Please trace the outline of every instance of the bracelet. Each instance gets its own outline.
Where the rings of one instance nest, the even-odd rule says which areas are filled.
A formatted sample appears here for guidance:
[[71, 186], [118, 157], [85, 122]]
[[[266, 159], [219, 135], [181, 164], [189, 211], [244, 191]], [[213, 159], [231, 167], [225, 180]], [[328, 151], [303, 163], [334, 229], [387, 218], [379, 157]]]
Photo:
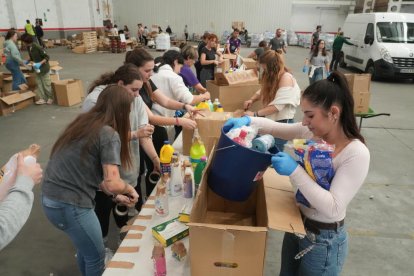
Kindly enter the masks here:
[[179, 126], [179, 121], [178, 117], [175, 117], [176, 121], [176, 125]]

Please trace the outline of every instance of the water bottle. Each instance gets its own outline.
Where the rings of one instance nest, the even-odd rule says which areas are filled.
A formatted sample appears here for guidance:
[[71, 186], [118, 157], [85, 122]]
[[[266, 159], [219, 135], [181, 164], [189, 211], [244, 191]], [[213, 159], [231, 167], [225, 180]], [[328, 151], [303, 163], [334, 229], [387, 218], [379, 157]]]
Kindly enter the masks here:
[[164, 173], [162, 178], [161, 183], [158, 184], [156, 188], [155, 201], [155, 211], [157, 215], [162, 216], [167, 216], [169, 212], [168, 199], [167, 191], [166, 191], [169, 180], [169, 176], [168, 173]]
[[183, 179], [181, 172], [180, 164], [178, 158], [178, 156], [174, 154], [172, 159], [171, 168], [171, 177], [169, 183], [169, 194], [174, 197], [179, 195], [182, 193]]
[[304, 66], [303, 65], [302, 71], [303, 73], [307, 73], [308, 71], [308, 64], [307, 66], [308, 62], [308, 59], [306, 58]]
[[208, 106], [209, 104], [209, 109], [210, 111], [214, 111], [214, 107], [212, 101], [209, 99], [207, 102]]
[[169, 141], [164, 141], [164, 144], [160, 151], [160, 157], [161, 169], [161, 173], [171, 173], [171, 162], [174, 151], [174, 149], [170, 143]]

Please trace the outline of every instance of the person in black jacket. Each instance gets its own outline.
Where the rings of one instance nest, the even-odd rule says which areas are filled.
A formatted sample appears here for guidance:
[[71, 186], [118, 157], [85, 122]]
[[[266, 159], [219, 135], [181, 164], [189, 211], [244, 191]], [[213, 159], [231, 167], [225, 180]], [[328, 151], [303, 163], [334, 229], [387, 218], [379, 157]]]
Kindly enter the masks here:
[[41, 46], [44, 48], [46, 48], [46, 47], [43, 41], [44, 32], [41, 26], [39, 21], [36, 21], [35, 32], [37, 38], [40, 45]]

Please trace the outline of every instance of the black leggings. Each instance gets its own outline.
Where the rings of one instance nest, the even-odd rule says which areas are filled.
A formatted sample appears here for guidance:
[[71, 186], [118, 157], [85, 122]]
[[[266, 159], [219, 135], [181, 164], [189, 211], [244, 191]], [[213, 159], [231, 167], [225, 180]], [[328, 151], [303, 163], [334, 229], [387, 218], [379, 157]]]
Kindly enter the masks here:
[[[128, 213], [124, 216], [118, 216], [115, 212], [116, 203], [112, 201], [112, 198], [101, 191], [97, 191], [95, 198], [96, 205], [95, 206], [95, 212], [99, 220], [102, 232], [102, 236], [105, 237], [108, 235], [110, 218], [111, 210], [116, 223], [119, 228], [123, 227], [127, 223], [128, 219]], [[127, 207], [124, 208], [127, 210]]]

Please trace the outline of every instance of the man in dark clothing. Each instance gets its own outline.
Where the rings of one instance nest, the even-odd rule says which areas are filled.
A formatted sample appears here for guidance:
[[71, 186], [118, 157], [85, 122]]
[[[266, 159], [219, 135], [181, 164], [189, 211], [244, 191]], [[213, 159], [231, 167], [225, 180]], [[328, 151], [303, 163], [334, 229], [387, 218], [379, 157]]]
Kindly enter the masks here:
[[171, 37], [172, 32], [171, 27], [168, 25], [166, 29], [166, 31]]
[[321, 32], [321, 25], [318, 25], [316, 29], [316, 33], [315, 31], [312, 35], [311, 44], [311, 52], [313, 49], [316, 45], [319, 39], [319, 36]]
[[335, 70], [337, 70], [338, 63], [340, 59], [341, 55], [341, 51], [344, 43], [350, 45], [355, 45], [348, 41], [347, 40], [343, 35], [345, 33], [341, 32], [340, 32], [336, 38], [334, 40], [332, 48], [333, 51], [332, 60], [330, 64], [330, 71]]
[[274, 38], [270, 40], [269, 45], [271, 49], [276, 51], [279, 50], [284, 51], [282, 52], [286, 53], [286, 44], [283, 38], [282, 37], [282, 29], [278, 28], [276, 31], [275, 36]]
[[46, 48], [45, 43], [44, 45], [43, 39], [44, 33], [39, 21], [36, 21], [35, 32], [37, 38], [40, 46], [43, 46], [41, 47]]

